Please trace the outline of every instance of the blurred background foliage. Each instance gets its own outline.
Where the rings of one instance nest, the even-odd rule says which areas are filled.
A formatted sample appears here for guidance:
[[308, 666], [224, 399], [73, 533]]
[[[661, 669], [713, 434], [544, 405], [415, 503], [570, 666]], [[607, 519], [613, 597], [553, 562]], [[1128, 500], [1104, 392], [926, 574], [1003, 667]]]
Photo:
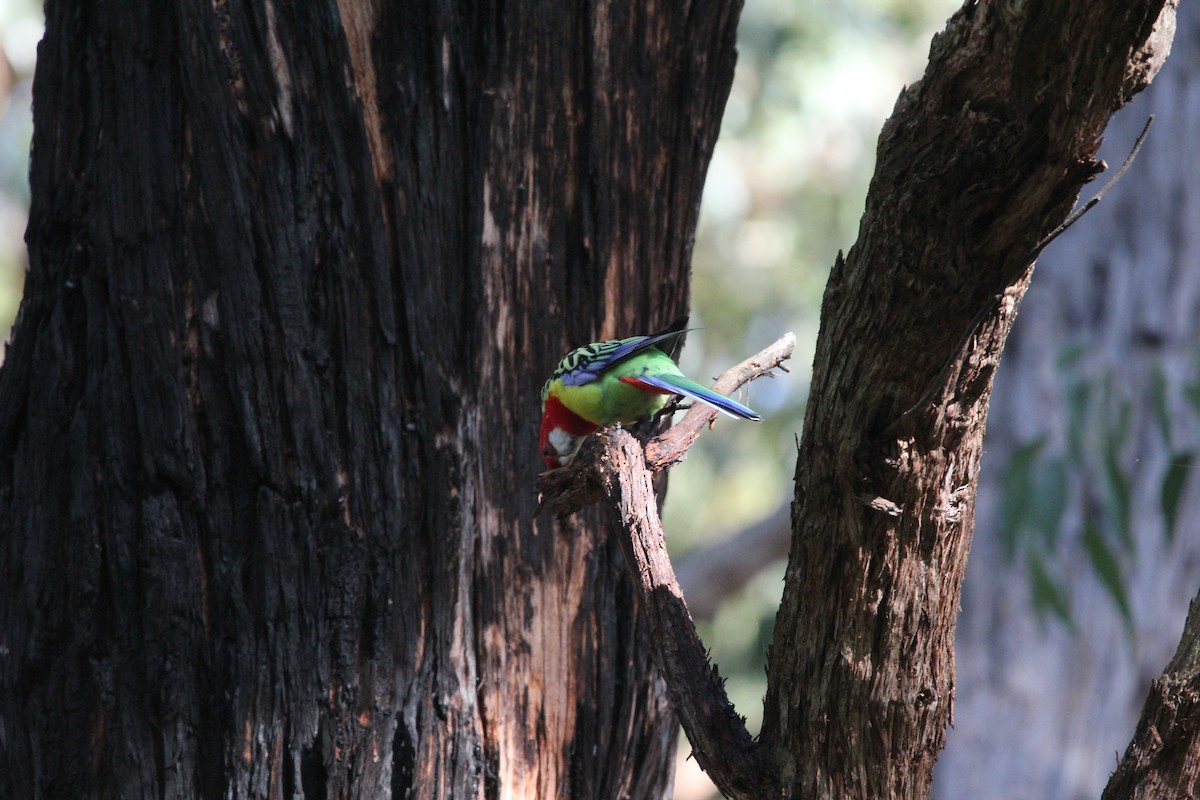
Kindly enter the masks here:
[[787, 375], [751, 385], [748, 399], [767, 419], [761, 426], [725, 424], [719, 435], [703, 437], [684, 467], [674, 471], [666, 511], [672, 543], [681, 554], [716, 532], [738, 529], [790, 498], [797, 435], [800, 430], [824, 284], [835, 254], [853, 244], [874, 162], [875, 139], [902, 86], [921, 76], [929, 40], [956, 4], [945, 0], [806, 0], [748, 0], [739, 29], [739, 61], [720, 136], [707, 178], [694, 260], [692, 327], [682, 360], [686, 372], [709, 378], [792, 329], [799, 341]]
[[32, 79], [37, 45], [41, 38], [43, 26], [41, 4], [33, 0], [6, 0], [0, 6], [0, 337], [0, 341], [6, 341], [22, 294], [27, 261], [23, 238], [29, 206], [28, 160], [32, 131]]
[[[1136, 556], [1138, 536], [1159, 533], [1172, 543], [1180, 526], [1179, 512], [1197, 455], [1191, 428], [1200, 415], [1200, 352], [1196, 353], [1196, 373], [1177, 380], [1159, 363], [1151, 362], [1149, 390], [1142, 392], [1119, 379], [1123, 368], [1100, 356], [1084, 343], [1065, 346], [1056, 358], [1056, 376], [1065, 414], [1061, 428], [1031, 437], [1018, 445], [1001, 466], [999, 535], [1007, 561], [1023, 560], [1030, 578], [1031, 607], [1043, 623], [1048, 616], [1073, 629], [1069, 572], [1076, 560], [1063, 551], [1078, 541], [1087, 563], [1131, 634], [1134, 626], [1125, 565]], [[1126, 461], [1134, 439], [1134, 416], [1139, 404], [1147, 405], [1155, 443], [1167, 457], [1163, 470], [1150, 478], [1158, 519], [1136, 519], [1133, 497], [1134, 477]], [[1072, 527], [1078, 528], [1079, 537], [1066, 535]], [[1078, 519], [1067, 519], [1074, 508]]]

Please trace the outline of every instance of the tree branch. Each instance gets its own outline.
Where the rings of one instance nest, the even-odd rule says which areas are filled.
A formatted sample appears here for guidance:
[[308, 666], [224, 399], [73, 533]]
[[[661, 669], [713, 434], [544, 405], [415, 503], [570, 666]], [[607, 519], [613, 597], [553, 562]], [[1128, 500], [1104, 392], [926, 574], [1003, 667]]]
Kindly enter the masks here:
[[762, 798], [778, 787], [777, 769], [768, 751], [754, 742], [729, 700], [717, 668], [710, 663], [686, 605], [670, 563], [657, 508], [657, 500], [642, 445], [626, 431], [615, 426], [598, 434], [601, 453], [595, 468], [620, 535], [620, 542], [650, 626], [656, 663], [666, 683], [668, 695], [693, 748], [695, 759], [725, 794], [731, 797]]
[[[650, 441], [646, 448], [646, 460], [650, 469], [658, 471], [684, 459], [687, 451], [699, 436], [703, 429], [712, 425], [719, 412], [709, 406], [697, 403], [687, 413], [681, 423]], [[759, 377], [772, 375], [772, 370], [778, 367], [786, 370], [781, 364], [793, 354], [796, 342], [795, 333], [788, 332], [759, 353], [728, 369], [718, 377], [712, 388], [722, 394], [731, 395], [743, 385]]]
[[1135, 734], [1116, 772], [1112, 775], [1101, 800], [1138, 800], [1167, 797], [1194, 797], [1200, 784], [1200, 594], [1193, 600], [1178, 649], [1162, 676], [1153, 681]]
[[904, 89], [880, 135], [875, 170], [856, 244], [834, 264], [826, 289], [795, 482], [794, 521], [785, 585], [768, 658], [768, 686], [760, 741], [778, 755], [782, 795], [821, 798], [926, 798], [954, 705], [954, 633], [970, 542], [984, 427], [993, 377], [1020, 300], [1029, 284], [1033, 253], [1071, 212], [1083, 184], [1095, 176], [1097, 143], [1110, 116], [1151, 80], [1169, 50], [1175, 0], [1070, 0], [1042, 3], [966, 2], [932, 43], [924, 78]]

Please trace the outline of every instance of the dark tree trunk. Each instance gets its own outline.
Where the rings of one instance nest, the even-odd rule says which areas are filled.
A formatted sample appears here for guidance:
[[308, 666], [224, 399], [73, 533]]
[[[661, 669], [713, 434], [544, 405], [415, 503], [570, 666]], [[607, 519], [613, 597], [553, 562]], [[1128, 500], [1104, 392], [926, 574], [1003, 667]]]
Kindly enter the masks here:
[[669, 787], [675, 721], [653, 672], [622, 556], [600, 515], [583, 515], [565, 528], [534, 517], [538, 391], [547, 371], [570, 344], [654, 328], [685, 309], [691, 243], [703, 178], [732, 74], [737, 4], [355, 4], [144, 3], [134, 7], [50, 2], [36, 80], [29, 282], [0, 383], [0, 795], [7, 797], [661, 797]]

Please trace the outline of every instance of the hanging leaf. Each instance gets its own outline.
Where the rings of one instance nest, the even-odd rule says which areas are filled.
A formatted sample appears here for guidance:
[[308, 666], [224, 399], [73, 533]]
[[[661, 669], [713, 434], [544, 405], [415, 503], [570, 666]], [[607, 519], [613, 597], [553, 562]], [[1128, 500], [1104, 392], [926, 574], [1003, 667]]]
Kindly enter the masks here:
[[1185, 385], [1182, 392], [1185, 399], [1200, 413], [1200, 382]]
[[1131, 403], [1126, 399], [1120, 403], [1117, 425], [1109, 429], [1106, 434], [1103, 458], [1107, 492], [1105, 496], [1109, 526], [1115, 535], [1128, 550], [1132, 550], [1134, 546], [1132, 531], [1130, 482], [1120, 461], [1121, 452], [1127, 443], [1131, 418]]
[[[1200, 380], [1195, 380], [1183, 386], [1182, 391], [1183, 397], [1200, 413]], [[1195, 357], [1195, 365], [1197, 372], [1200, 372], [1200, 351], [1197, 351]]]
[[1067, 440], [1069, 453], [1072, 459], [1078, 462], [1084, 460], [1086, 423], [1089, 416], [1089, 411], [1092, 401], [1092, 386], [1083, 380], [1075, 380], [1068, 383], [1065, 392], [1067, 415]]
[[1173, 541], [1178, 510], [1184, 487], [1194, 462], [1195, 454], [1190, 452], [1172, 453], [1163, 480], [1160, 493], [1161, 507], [1164, 519], [1165, 531], [1168, 541]]
[[1045, 561], [1041, 554], [1030, 551], [1027, 561], [1031, 577], [1032, 604], [1039, 617], [1044, 617], [1047, 613], [1051, 613], [1069, 627], [1074, 628], [1069, 599], [1063, 586], [1053, 579], [1046, 568]]
[[1032, 483], [1029, 494], [1029, 525], [1040, 533], [1048, 549], [1052, 552], [1056, 550], [1060, 536], [1061, 522], [1066, 506], [1068, 493], [1068, 470], [1063, 458], [1058, 456], [1039, 460], [1032, 470]]
[[1006, 556], [1010, 560], [1014, 557], [1018, 549], [1022, 532], [1026, 526], [1030, 516], [1029, 500], [1034, 486], [1033, 475], [1035, 464], [1045, 442], [1044, 437], [1039, 438], [1021, 445], [1016, 449], [1008, 463], [1001, 481], [1002, 490], [1001, 537]]
[[1171, 447], [1171, 435], [1170, 414], [1168, 408], [1168, 391], [1167, 380], [1160, 364], [1156, 364], [1152, 376], [1150, 391], [1151, 408], [1156, 424], [1164, 442]]
[[1083, 537], [1084, 548], [1098, 577], [1117, 607], [1128, 630], [1132, 630], [1132, 614], [1121, 568], [1112, 550], [1091, 519], [1085, 521]]
[[1060, 369], [1065, 372], [1072, 372], [1085, 354], [1092, 348], [1088, 343], [1081, 341], [1077, 341], [1061, 348], [1057, 357], [1057, 364]]

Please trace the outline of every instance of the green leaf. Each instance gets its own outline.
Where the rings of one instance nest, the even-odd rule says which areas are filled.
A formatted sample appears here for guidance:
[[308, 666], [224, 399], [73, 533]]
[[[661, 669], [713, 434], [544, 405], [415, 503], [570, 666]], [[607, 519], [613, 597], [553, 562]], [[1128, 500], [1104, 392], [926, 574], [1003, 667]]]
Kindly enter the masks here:
[[1069, 627], [1074, 628], [1069, 599], [1063, 587], [1051, 577], [1046, 568], [1045, 561], [1041, 555], [1031, 551], [1027, 560], [1031, 576], [1031, 590], [1033, 607], [1040, 617], [1044, 617], [1048, 611]]
[[1200, 382], [1196, 382], [1188, 384], [1183, 387], [1182, 393], [1185, 399], [1200, 413]]
[[1065, 372], [1073, 371], [1085, 353], [1091, 349], [1090, 345], [1085, 342], [1080, 341], [1067, 345], [1060, 349], [1057, 358], [1057, 364], [1060, 369]]
[[1194, 463], [1195, 455], [1192, 451], [1191, 452], [1172, 453], [1162, 482], [1160, 497], [1165, 526], [1165, 530], [1168, 541], [1173, 541], [1179, 505], [1185, 484]]
[[1120, 406], [1118, 424], [1107, 432], [1103, 456], [1107, 493], [1105, 498], [1109, 517], [1108, 521], [1116, 536], [1126, 548], [1132, 550], [1134, 545], [1132, 534], [1131, 505], [1131, 493], [1130, 484], [1120, 460], [1121, 452], [1127, 442], [1131, 418], [1131, 402], [1125, 399]]
[[1084, 527], [1083, 542], [1085, 550], [1098, 577], [1119, 610], [1127, 628], [1132, 629], [1132, 614], [1120, 566], [1113, 552], [1092, 520], [1087, 520]]
[[1034, 466], [1032, 478], [1033, 482], [1028, 494], [1029, 510], [1029, 525], [1040, 533], [1048, 548], [1053, 551], [1057, 548], [1062, 517], [1067, 503], [1069, 472], [1063, 458], [1057, 456], [1042, 460]]
[[1045, 438], [1039, 438], [1021, 445], [1014, 451], [1001, 480], [1002, 495], [1001, 522], [1001, 538], [1007, 559], [1011, 560], [1016, 554], [1021, 535], [1029, 519], [1029, 499], [1033, 489], [1033, 473], [1036, 461], [1045, 443]]
[[[1182, 389], [1182, 396], [1200, 413], [1200, 380], [1196, 380], [1184, 385]], [[1200, 350], [1196, 350], [1194, 358], [1196, 371], [1200, 373]]]
[[1079, 380], [1068, 385], [1066, 389], [1067, 429], [1068, 450], [1075, 461], [1082, 461], [1084, 457], [1084, 442], [1086, 425], [1092, 400], [1092, 386], [1083, 380]]
[[1127, 397], [1123, 397], [1120, 401], [1118, 413], [1118, 422], [1114, 429], [1115, 433], [1111, 441], [1117, 449], [1122, 449], [1128, 440], [1131, 427], [1133, 413], [1133, 402]]
[[1171, 435], [1170, 414], [1168, 408], [1168, 390], [1166, 377], [1162, 370], [1160, 365], [1156, 365], [1152, 377], [1150, 389], [1150, 398], [1153, 415], [1159, 431], [1168, 447], [1171, 445]]
[[1106, 495], [1106, 521], [1115, 538], [1128, 550], [1132, 550], [1134, 546], [1131, 521], [1131, 491], [1129, 482], [1123, 472], [1119, 463], [1109, 455], [1105, 456], [1105, 466], [1108, 491]]

